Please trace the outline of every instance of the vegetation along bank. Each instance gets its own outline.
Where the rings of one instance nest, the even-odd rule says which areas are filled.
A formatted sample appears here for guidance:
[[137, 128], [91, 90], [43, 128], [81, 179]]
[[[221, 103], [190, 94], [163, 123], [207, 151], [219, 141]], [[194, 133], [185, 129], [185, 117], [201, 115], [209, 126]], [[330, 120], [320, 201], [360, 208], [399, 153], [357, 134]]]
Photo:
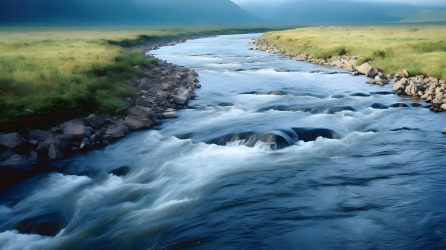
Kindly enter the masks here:
[[[446, 111], [446, 86], [445, 82], [446, 76], [446, 25], [384, 25], [382, 26], [354, 26], [312, 27], [266, 33], [261, 37], [253, 40], [257, 50], [280, 54], [290, 59], [341, 68], [350, 71], [355, 75], [363, 74], [375, 79], [365, 83], [383, 85], [394, 83], [393, 89], [397, 94], [410, 96], [422, 99], [431, 104], [426, 107], [433, 111], [438, 112]], [[446, 133], [446, 129], [442, 132]]]
[[0, 188], [8, 187], [40, 172], [59, 170], [48, 167], [48, 162], [63, 159], [73, 154], [104, 145], [123, 137], [133, 130], [145, 129], [161, 124], [161, 119], [176, 118], [175, 110], [186, 106], [189, 100], [195, 97], [195, 89], [200, 87], [198, 75], [194, 70], [164, 62], [147, 55], [148, 51], [193, 39], [215, 35], [261, 32], [280, 29], [280, 27], [259, 28], [253, 27], [214, 27], [210, 28], [148, 28], [20, 29], [0, 29], [0, 131], [5, 133], [0, 133]]

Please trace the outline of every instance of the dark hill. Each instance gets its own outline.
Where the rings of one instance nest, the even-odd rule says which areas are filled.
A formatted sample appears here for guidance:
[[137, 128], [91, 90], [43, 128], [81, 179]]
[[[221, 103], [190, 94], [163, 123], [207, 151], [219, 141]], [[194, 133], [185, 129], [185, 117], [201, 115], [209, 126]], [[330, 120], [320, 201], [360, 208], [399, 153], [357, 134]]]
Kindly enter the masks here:
[[230, 0], [14, 0], [10, 1], [1, 1], [0, 6], [0, 24], [5, 25], [34, 26], [82, 26], [115, 25], [152, 26], [171, 25], [244, 25], [263, 24], [267, 21], [262, 20], [251, 15]]

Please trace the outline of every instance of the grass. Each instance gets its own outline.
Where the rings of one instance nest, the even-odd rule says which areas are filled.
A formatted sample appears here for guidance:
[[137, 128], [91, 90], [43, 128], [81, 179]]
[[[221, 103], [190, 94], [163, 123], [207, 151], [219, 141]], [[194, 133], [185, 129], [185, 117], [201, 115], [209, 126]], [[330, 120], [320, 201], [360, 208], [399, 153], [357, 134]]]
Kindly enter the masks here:
[[423, 74], [427, 76], [446, 79], [446, 24], [414, 24], [412, 25], [391, 25], [369, 26], [333, 26], [298, 28], [298, 29], [265, 33], [262, 37], [276, 45], [281, 46], [284, 52], [291, 52], [295, 54], [300, 54], [305, 50], [311, 57], [325, 59], [342, 54], [359, 57], [359, 64], [369, 61], [371, 65], [381, 68], [386, 73], [395, 74], [406, 68], [413, 75]]
[[[270, 31], [284, 28], [276, 27], [263, 28], [257, 27], [223, 27], [179, 28], [124, 28], [6, 28], [0, 29], [0, 131], [13, 131], [23, 127], [43, 127], [52, 121], [59, 121], [93, 113], [99, 113], [113, 115], [128, 108], [131, 104], [122, 100], [133, 95], [132, 91], [122, 87], [126, 80], [130, 80], [143, 75], [143, 71], [133, 66], [139, 65], [150, 68], [158, 63], [156, 59], [143, 58], [138, 51], [129, 51], [125, 47], [145, 43], [154, 39], [180, 37], [186, 35], [203, 35], [232, 34]], [[30, 117], [25, 109], [34, 110], [35, 115]]]

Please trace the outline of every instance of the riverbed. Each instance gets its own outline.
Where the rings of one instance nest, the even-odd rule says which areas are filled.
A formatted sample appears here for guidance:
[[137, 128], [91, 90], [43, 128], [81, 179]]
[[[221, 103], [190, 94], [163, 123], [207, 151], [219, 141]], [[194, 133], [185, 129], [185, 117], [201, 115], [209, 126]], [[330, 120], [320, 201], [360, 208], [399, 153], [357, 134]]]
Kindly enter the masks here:
[[[178, 119], [167, 120], [155, 129], [137, 132], [102, 149], [89, 152], [58, 163], [63, 172], [39, 175], [17, 186], [2, 196], [0, 206], [0, 249], [310, 249], [441, 249], [446, 247], [446, 137], [440, 133], [446, 125], [446, 116], [412, 104], [426, 106], [424, 102], [393, 94], [391, 86], [366, 85], [366, 76], [353, 76], [347, 71], [286, 59], [281, 56], [250, 49], [249, 40], [262, 34], [223, 36], [193, 40], [187, 43], [164, 47], [150, 54], [168, 62], [196, 69], [202, 87], [186, 109], [177, 111]], [[131, 170], [125, 177], [106, 173], [121, 166], [128, 166]], [[401, 102], [409, 107], [390, 107]], [[33, 230], [46, 232], [48, 236], [36, 234]]]

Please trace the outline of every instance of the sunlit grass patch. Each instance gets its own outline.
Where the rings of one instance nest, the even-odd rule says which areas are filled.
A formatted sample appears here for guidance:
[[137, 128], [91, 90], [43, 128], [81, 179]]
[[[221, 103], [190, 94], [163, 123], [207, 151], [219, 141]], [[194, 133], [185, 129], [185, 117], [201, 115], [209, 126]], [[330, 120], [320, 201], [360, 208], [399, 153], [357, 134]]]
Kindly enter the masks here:
[[[310, 27], [291, 30], [272, 32], [266, 33], [262, 37], [275, 44], [283, 47], [284, 51], [300, 54], [305, 51], [311, 56], [315, 58], [327, 58], [344, 54], [359, 57], [358, 65], [371, 60], [371, 65], [381, 68], [386, 73], [394, 74], [404, 69], [408, 69], [412, 75], [421, 74], [439, 78], [446, 79], [446, 25], [421, 25], [392, 25], [370, 26], [350, 26]], [[341, 52], [340, 48], [344, 48]]]

